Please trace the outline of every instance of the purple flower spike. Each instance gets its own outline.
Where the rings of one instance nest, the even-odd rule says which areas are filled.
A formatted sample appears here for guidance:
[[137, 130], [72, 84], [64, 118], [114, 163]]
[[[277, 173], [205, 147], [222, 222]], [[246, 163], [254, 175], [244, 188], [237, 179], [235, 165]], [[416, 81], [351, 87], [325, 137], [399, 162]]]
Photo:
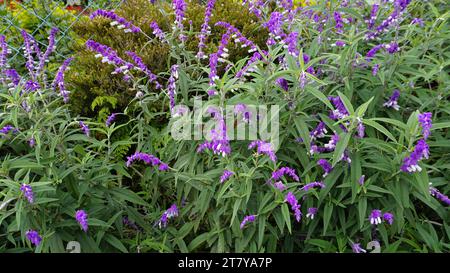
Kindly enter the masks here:
[[300, 210], [300, 207], [302, 206], [299, 205], [297, 200], [295, 196], [292, 192], [288, 192], [286, 196], [285, 197], [285, 202], [286, 202], [291, 206], [291, 210], [293, 211], [296, 218], [297, 222], [300, 222], [302, 214]]
[[105, 123], [106, 126], [108, 127], [115, 121], [117, 114], [118, 113], [111, 113], [113, 114], [109, 115]]
[[90, 130], [88, 126], [81, 121], [79, 121], [79, 125], [84, 134], [89, 137], [90, 133]]
[[159, 170], [164, 171], [168, 169], [168, 165], [155, 156], [151, 154], [142, 153], [140, 152], [136, 152], [136, 153], [128, 157], [127, 158], [126, 166], [129, 167], [136, 161], [143, 161], [145, 164], [153, 166], [158, 166]]
[[46, 62], [48, 62], [48, 59], [50, 55], [55, 49], [56, 48], [55, 43], [55, 37], [59, 30], [57, 29], [59, 28], [52, 28], [50, 32], [50, 34], [48, 38], [49, 39], [49, 43], [45, 52], [42, 57], [40, 55], [40, 60], [39, 65], [37, 70], [37, 74], [39, 74], [43, 69]]
[[363, 175], [359, 178], [358, 182], [361, 186], [364, 185], [365, 181], [365, 175]]
[[54, 80], [52, 84], [52, 88], [53, 88], [55, 92], [58, 88], [59, 89], [59, 93], [63, 99], [64, 103], [67, 103], [69, 100], [69, 96], [70, 92], [65, 88], [64, 78], [64, 74], [73, 58], [67, 58], [60, 67], [57, 72]]
[[173, 65], [170, 70], [171, 72], [168, 82], [168, 87], [167, 87], [170, 104], [170, 109], [172, 113], [174, 108], [175, 107], [176, 93], [176, 81], [178, 78], [178, 65]]
[[411, 173], [415, 172], [419, 172], [423, 169], [418, 165], [418, 162], [424, 158], [428, 158], [429, 156], [429, 148], [425, 140], [421, 139], [420, 139], [416, 145], [412, 153], [408, 157], [404, 158], [402, 166], [401, 167], [401, 171]]
[[134, 32], [132, 33], [137, 33], [141, 31], [141, 29], [125, 19], [119, 16], [112, 11], [108, 11], [99, 9], [94, 12], [89, 16], [91, 20], [99, 16], [107, 18], [113, 21], [109, 24], [112, 26], [117, 26], [118, 29], [123, 29], [125, 33]]
[[86, 212], [87, 211], [81, 210], [77, 210], [75, 214], [75, 217], [77, 221], [80, 225], [82, 229], [86, 232], [87, 232], [88, 228], [88, 216]]
[[224, 170], [224, 171], [221, 177], [220, 178], [220, 183], [224, 183], [226, 181], [233, 175], [235, 174], [233, 172], [228, 170]]
[[321, 188], [325, 188], [325, 184], [323, 182], [319, 181], [317, 182], [312, 182], [307, 184], [301, 188], [300, 189], [300, 190], [307, 191], [315, 187]]
[[343, 20], [339, 12], [335, 11], [333, 15], [334, 15], [335, 25], [336, 32], [341, 33], [343, 32], [343, 26], [344, 28]]
[[380, 66], [379, 64], [375, 64], [372, 69], [372, 75], [375, 76], [376, 76], [379, 70]]
[[310, 207], [309, 209], [308, 207], [308, 214], [307, 212], [306, 217], [311, 219], [312, 221], [317, 213], [318, 209], [314, 207]]
[[366, 250], [365, 250], [361, 247], [359, 243], [355, 243], [353, 244], [352, 245], [352, 249], [353, 253], [366, 253]]
[[20, 189], [30, 204], [32, 204], [34, 201], [34, 196], [32, 188], [29, 184], [22, 184], [20, 188]]
[[365, 132], [365, 128], [362, 121], [358, 117], [357, 133], [357, 137], [360, 138], [364, 138]]
[[197, 54], [197, 58], [201, 59], [206, 58], [206, 56], [203, 51], [206, 46], [207, 37], [211, 34], [211, 28], [209, 25], [210, 20], [212, 13], [212, 11], [214, 8], [216, 0], [208, 0], [205, 10], [204, 19], [199, 36], [198, 35], [199, 40], [199, 44], [198, 46], [199, 50]]
[[384, 107], [392, 108], [398, 111], [400, 107], [397, 102], [400, 95], [400, 94], [399, 90], [395, 89], [393, 92], [392, 96], [390, 97], [388, 101], [383, 104]]
[[422, 128], [422, 133], [425, 140], [429, 137], [430, 133], [430, 129], [432, 128], [432, 119], [431, 121], [432, 113], [430, 112], [426, 112], [418, 115], [418, 120]]
[[285, 91], [287, 92], [289, 88], [288, 81], [286, 79], [282, 78], [279, 78], [276, 80], [276, 84]]
[[282, 177], [286, 175], [291, 177], [294, 180], [298, 182], [300, 180], [296, 173], [294, 169], [287, 167], [283, 167], [273, 172], [272, 173], [272, 177], [270, 178], [276, 181], [278, 180]]
[[325, 123], [321, 121], [314, 130], [313, 129], [310, 133], [311, 140], [314, 140], [318, 138], [323, 138], [327, 132], [325, 125]]
[[439, 200], [448, 205], [450, 205], [450, 198], [447, 196], [441, 193], [440, 191], [433, 187], [430, 187], [430, 194], [435, 197]]
[[153, 30], [153, 35], [155, 35], [160, 41], [165, 42], [166, 42], [166, 37], [164, 33], [159, 26], [156, 21], [154, 21], [150, 23], [150, 28], [154, 29]]
[[392, 213], [389, 213], [387, 212], [383, 214], [383, 218], [385, 222], [386, 221], [389, 225], [392, 225], [394, 221], [394, 217]]
[[247, 217], [246, 215], [240, 225], [240, 229], [243, 229], [247, 223], [254, 222], [256, 218], [256, 215], [248, 215]]
[[366, 57], [366, 59], [369, 63], [371, 60], [380, 49], [383, 48], [383, 45], [377, 45], [375, 46], [367, 52]]
[[157, 224], [160, 227], [158, 228], [166, 227], [168, 223], [168, 220], [172, 218], [178, 217], [179, 213], [178, 209], [175, 203], [171, 207], [164, 212]]
[[372, 211], [369, 217], [370, 222], [372, 225], [376, 225], [381, 224], [382, 220], [381, 221], [382, 214], [381, 210], [372, 210]]
[[397, 43], [396, 42], [392, 42], [388, 44], [383, 45], [385, 46], [384, 47], [389, 54], [393, 54], [399, 51], [400, 51], [400, 49]]
[[327, 176], [333, 169], [330, 163], [325, 159], [319, 159], [317, 163], [317, 164], [321, 166], [324, 171], [324, 173], [323, 177]]
[[8, 135], [10, 132], [15, 133], [19, 132], [19, 130], [15, 128], [11, 125], [8, 125], [4, 126], [4, 127], [0, 129], [0, 134], [3, 135]]
[[252, 149], [256, 147], [257, 147], [257, 154], [266, 154], [274, 163], [277, 159], [277, 158], [273, 149], [271, 143], [265, 142], [261, 140], [257, 140], [253, 141], [249, 144], [248, 149]]
[[33, 230], [29, 230], [26, 232], [26, 236], [29, 241], [36, 246], [37, 246], [41, 243], [42, 239], [40, 235], [39, 235], [37, 231]]
[[130, 56], [133, 61], [136, 65], [136, 67], [133, 66], [129, 64], [130, 63], [124, 65], [131, 68], [134, 68], [140, 71], [141, 71], [147, 75], [150, 83], [154, 82], [155, 84], [155, 88], [159, 90], [160, 84], [157, 80], [157, 76], [153, 73], [152, 72], [143, 61], [141, 57], [139, 57], [136, 53], [129, 51], [124, 52], [129, 56]]

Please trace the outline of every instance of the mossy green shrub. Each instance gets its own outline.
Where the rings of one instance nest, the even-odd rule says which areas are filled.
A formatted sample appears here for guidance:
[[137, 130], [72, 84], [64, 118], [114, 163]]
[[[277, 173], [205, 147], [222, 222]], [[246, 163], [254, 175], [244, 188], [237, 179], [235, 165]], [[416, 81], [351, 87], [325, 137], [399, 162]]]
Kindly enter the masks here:
[[[115, 10], [116, 14], [129, 20], [142, 29], [144, 33], [127, 33], [110, 26], [110, 19], [96, 17], [93, 21], [86, 17], [79, 21], [74, 27], [75, 31], [85, 40], [90, 39], [110, 47], [117, 51], [120, 57], [127, 59], [126, 51], [134, 51], [141, 57], [146, 65], [157, 75], [168, 70], [174, 59], [170, 52], [169, 46], [155, 39], [150, 40], [148, 36], [153, 36], [149, 24], [155, 20], [164, 32], [170, 32], [171, 25], [174, 20], [171, 3], [159, 0], [155, 5], [146, 0], [131, 0], [123, 3], [119, 9]], [[91, 51], [87, 50], [83, 42], [75, 47], [76, 54], [73, 68], [67, 76], [67, 81], [72, 91], [72, 109], [77, 113], [94, 117], [104, 118], [108, 112], [123, 110], [136, 95], [136, 86], [124, 81], [120, 75], [111, 75], [114, 67], [100, 62]], [[244, 35], [263, 47], [267, 38], [267, 33], [257, 22], [256, 17], [237, 1], [219, 0], [215, 6], [210, 23], [212, 30], [207, 43], [206, 54], [214, 52], [224, 32], [223, 28], [213, 26], [217, 21], [228, 21], [241, 30]], [[204, 18], [205, 7], [197, 1], [189, 1], [186, 14], [185, 29], [189, 31], [189, 37], [185, 44], [188, 51], [194, 54], [198, 51], [198, 40], [197, 35], [201, 28]], [[245, 58], [248, 54], [245, 49], [237, 49], [230, 53], [230, 60], [234, 61]], [[155, 106], [160, 107], [161, 102], [157, 100]], [[164, 78], [160, 82], [165, 85]], [[152, 104], [148, 108], [152, 110]]]

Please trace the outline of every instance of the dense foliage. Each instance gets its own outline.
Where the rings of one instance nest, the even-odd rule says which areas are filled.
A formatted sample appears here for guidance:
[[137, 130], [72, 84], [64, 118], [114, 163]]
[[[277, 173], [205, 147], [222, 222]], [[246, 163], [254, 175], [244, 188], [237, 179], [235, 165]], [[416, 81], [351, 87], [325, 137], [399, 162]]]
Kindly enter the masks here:
[[[93, 33], [75, 53], [75, 59], [67, 59], [55, 73], [38, 67], [48, 56], [37, 52], [31, 35], [23, 35], [25, 44], [23, 70], [29, 73], [14, 74], [7, 62], [7, 38], [0, 39], [0, 161], [0, 251], [62, 252], [69, 241], [79, 241], [83, 252], [150, 252], [365, 252], [375, 240], [383, 252], [446, 252], [450, 251], [449, 198], [450, 161], [449, 14], [447, 1], [384, 1], [379, 5], [362, 1], [317, 1], [310, 5], [294, 6], [291, 1], [243, 1], [242, 7], [252, 14], [251, 28], [245, 29], [248, 17], [228, 21], [214, 17], [216, 9], [231, 10], [223, 7], [224, 1], [207, 1], [204, 7], [181, 0], [145, 2], [145, 9], [133, 9], [126, 4], [116, 12], [97, 10], [78, 24], [78, 32]], [[251, 105], [279, 106], [279, 129], [269, 139], [259, 134], [258, 139], [234, 140], [221, 134], [243, 122], [268, 120], [274, 129], [276, 117], [267, 118], [249, 111]], [[201, 120], [217, 126], [203, 128], [213, 139], [176, 139], [173, 129], [174, 124], [191, 124]], [[229, 124], [224, 109], [231, 106], [238, 121]], [[192, 112], [200, 98], [205, 107], [200, 114]], [[198, 47], [202, 39], [206, 40], [203, 60]], [[211, 34], [203, 21], [211, 15]], [[112, 105], [93, 115], [106, 102]], [[144, 0], [128, 1], [144, 5]]]

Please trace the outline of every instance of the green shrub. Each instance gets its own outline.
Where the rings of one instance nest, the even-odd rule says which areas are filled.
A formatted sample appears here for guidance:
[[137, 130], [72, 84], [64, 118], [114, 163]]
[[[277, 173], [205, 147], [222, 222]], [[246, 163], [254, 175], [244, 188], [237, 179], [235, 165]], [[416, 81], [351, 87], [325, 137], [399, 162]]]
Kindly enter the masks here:
[[[129, 103], [136, 93], [136, 87], [122, 80], [122, 76], [110, 75], [114, 68], [99, 62], [91, 51], [86, 50], [84, 44], [80, 43], [75, 49], [77, 53], [74, 67], [67, 76], [68, 82], [72, 90], [72, 108], [77, 113], [90, 116], [97, 116], [98, 109], [90, 107], [94, 101], [98, 102], [98, 96], [104, 103], [99, 108], [103, 107], [106, 112], [123, 110]], [[122, 58], [126, 59], [125, 51], [133, 51], [140, 55], [147, 66], [156, 74], [167, 71], [174, 60], [168, 45], [155, 41], [149, 42], [149, 38], [142, 34], [136, 34], [126, 33], [110, 26], [110, 20], [101, 18], [90, 19], [85, 17], [74, 26], [75, 32], [86, 40], [90, 39], [113, 48]], [[238, 28], [258, 45], [263, 46], [268, 35], [256, 22], [256, 18], [244, 7], [239, 3], [226, 0], [219, 0], [216, 4], [210, 24], [212, 31], [205, 52], [208, 54], [214, 51], [224, 32], [222, 28], [213, 26], [217, 21], [228, 21]], [[153, 36], [149, 24], [155, 20], [165, 32], [170, 31], [170, 27], [174, 19], [171, 4], [161, 1], [154, 5], [146, 0], [131, 0], [123, 3], [121, 7], [115, 11], [119, 15], [131, 21], [142, 29], [144, 33]], [[185, 28], [191, 29], [189, 38], [186, 44], [186, 51], [197, 53], [198, 41], [196, 33], [200, 31], [204, 18], [204, 6], [194, 1], [189, 1], [186, 15]], [[230, 60], [235, 61], [248, 55], [244, 48], [231, 53]], [[155, 105], [160, 107], [160, 102], [156, 100]], [[191, 19], [192, 27], [188, 26]]]

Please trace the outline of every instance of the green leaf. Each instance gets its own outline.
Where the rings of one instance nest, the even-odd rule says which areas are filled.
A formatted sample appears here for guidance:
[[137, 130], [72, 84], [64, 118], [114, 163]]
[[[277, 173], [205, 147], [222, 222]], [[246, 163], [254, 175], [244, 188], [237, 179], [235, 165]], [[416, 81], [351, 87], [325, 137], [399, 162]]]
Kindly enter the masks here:
[[344, 152], [348, 145], [348, 143], [350, 139], [351, 134], [343, 132], [343, 133], [340, 134], [339, 139], [341, 139], [337, 142], [335, 150], [333, 154], [333, 159], [332, 164], [333, 168], [340, 160]]
[[332, 105], [326, 96], [321, 92], [315, 88], [307, 85], [306, 90], [318, 99], [323, 102], [326, 106], [332, 110], [334, 110], [333, 106]]
[[290, 234], [291, 232], [291, 227], [290, 214], [289, 209], [286, 203], [284, 203], [281, 208], [282, 214], [285, 221], [287, 227], [289, 231]]
[[126, 248], [119, 239], [114, 236], [110, 234], [106, 234], [104, 237], [105, 240], [111, 245], [117, 249], [124, 253], [128, 253], [128, 251]]
[[384, 127], [372, 119], [365, 119], [364, 118], [363, 123], [372, 127], [376, 129], [380, 132], [387, 136], [390, 139], [396, 143], [397, 143], [397, 141], [393, 135]]

